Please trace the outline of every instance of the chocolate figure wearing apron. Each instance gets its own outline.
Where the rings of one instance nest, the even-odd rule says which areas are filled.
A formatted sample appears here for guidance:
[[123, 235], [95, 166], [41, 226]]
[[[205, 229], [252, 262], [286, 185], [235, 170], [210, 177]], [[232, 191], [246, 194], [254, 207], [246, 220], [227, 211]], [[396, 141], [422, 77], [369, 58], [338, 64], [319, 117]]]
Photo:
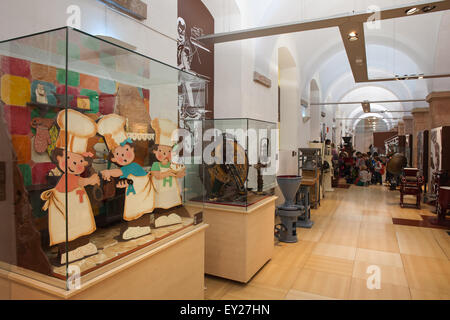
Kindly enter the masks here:
[[[172, 135], [177, 129], [177, 125], [173, 122], [169, 120], [156, 118], [152, 122], [152, 126], [156, 134], [156, 150], [153, 151], [158, 161], [153, 164], [151, 169], [152, 173], [152, 179], [155, 190], [155, 208], [168, 209], [178, 206], [182, 204], [181, 191], [178, 180], [185, 177], [185, 166], [173, 163], [172, 160], [172, 149], [175, 144], [172, 140]], [[181, 217], [172, 213], [167, 217], [163, 217], [156, 219], [155, 226], [159, 227], [181, 223]]]
[[110, 160], [120, 168], [109, 170], [105, 170], [101, 172], [103, 180], [110, 181], [112, 177], [120, 179], [117, 188], [126, 188], [125, 204], [124, 209], [123, 218], [127, 223], [127, 227], [122, 234], [123, 241], [138, 238], [151, 233], [150, 222], [150, 218], [146, 219], [145, 214], [153, 212], [154, 208], [154, 190], [151, 181], [150, 174], [145, 171], [140, 165], [134, 162], [135, 158], [134, 147], [133, 141], [126, 136], [125, 127], [126, 122], [125, 118], [115, 114], [111, 114], [102, 118], [98, 123], [98, 133], [103, 136], [110, 152]]
[[[68, 226], [68, 262], [72, 262], [97, 253], [97, 247], [89, 241], [89, 237], [96, 229], [92, 207], [84, 186], [100, 184], [98, 175], [93, 175], [87, 178], [80, 177], [83, 173], [87, 172], [92, 162], [93, 155], [87, 151], [88, 139], [96, 135], [97, 127], [95, 122], [88, 117], [74, 110], [63, 110], [58, 114], [57, 121], [60, 131], [56, 146], [52, 153], [52, 159], [64, 173], [55, 188], [42, 193], [41, 197], [45, 202], [43, 210], [48, 212], [50, 246], [59, 245], [60, 263], [66, 263], [66, 222]], [[65, 119], [67, 113], [69, 128], [67, 130]], [[66, 152], [67, 154], [67, 172], [65, 172], [66, 166]], [[66, 204], [66, 193], [69, 201]], [[66, 133], [68, 143], [66, 146]]]

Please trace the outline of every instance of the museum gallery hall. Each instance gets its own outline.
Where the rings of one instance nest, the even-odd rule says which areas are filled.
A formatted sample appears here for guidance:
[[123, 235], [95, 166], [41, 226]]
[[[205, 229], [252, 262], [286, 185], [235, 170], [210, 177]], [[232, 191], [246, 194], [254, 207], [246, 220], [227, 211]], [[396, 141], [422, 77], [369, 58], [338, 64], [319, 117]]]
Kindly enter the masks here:
[[[450, 300], [450, 28], [450, 1], [389, 0], [162, 0], [38, 0], [4, 0], [0, 2], [0, 151], [0, 300], [139, 300], [198, 301], [169, 309], [175, 315], [216, 317], [221, 313], [274, 314], [266, 300]], [[256, 299], [249, 309], [239, 311], [235, 304]], [[236, 301], [234, 305], [209, 304], [211, 300]]]

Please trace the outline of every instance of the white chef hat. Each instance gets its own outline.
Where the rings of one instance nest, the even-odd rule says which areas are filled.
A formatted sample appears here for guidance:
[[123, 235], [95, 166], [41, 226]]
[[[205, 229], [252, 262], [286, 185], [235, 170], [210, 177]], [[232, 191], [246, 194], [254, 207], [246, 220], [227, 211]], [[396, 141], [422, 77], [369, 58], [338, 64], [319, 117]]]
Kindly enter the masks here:
[[[57, 148], [64, 148], [73, 153], [83, 154], [87, 152], [88, 140], [96, 135], [97, 131], [97, 126], [94, 120], [79, 112], [71, 109], [63, 110], [58, 114], [57, 119], [58, 126], [61, 127], [56, 145]], [[65, 117], [67, 111], [67, 124]], [[66, 144], [66, 133], [67, 135], [67, 147]]]
[[111, 114], [103, 117], [98, 123], [98, 133], [103, 136], [108, 147], [111, 152], [113, 150], [122, 144], [127, 141], [128, 137], [125, 131], [126, 119], [123, 117], [116, 114]]
[[151, 123], [156, 135], [156, 144], [161, 145], [173, 147], [177, 142], [177, 141], [172, 140], [172, 136], [174, 132], [178, 129], [177, 124], [170, 120], [166, 119], [161, 119], [155, 118]]

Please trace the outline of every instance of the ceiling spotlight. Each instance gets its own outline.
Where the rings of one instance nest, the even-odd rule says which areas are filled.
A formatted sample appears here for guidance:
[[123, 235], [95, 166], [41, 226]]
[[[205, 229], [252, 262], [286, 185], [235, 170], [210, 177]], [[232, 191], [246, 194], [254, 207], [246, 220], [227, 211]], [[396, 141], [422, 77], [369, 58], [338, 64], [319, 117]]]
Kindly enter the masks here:
[[424, 79], [424, 75], [422, 74], [421, 73], [418, 77], [418, 79]]
[[408, 15], [412, 15], [418, 12], [420, 10], [416, 7], [412, 7], [414, 8], [411, 8], [405, 11], [407, 12], [404, 12]]
[[422, 8], [422, 11], [425, 13], [429, 12], [435, 9], [437, 7], [434, 5], [430, 6], [426, 6]]
[[359, 39], [358, 34], [354, 31], [353, 31], [349, 33], [348, 36], [349, 41], [357, 41]]
[[366, 113], [370, 113], [371, 111], [371, 107], [369, 102], [368, 101], [364, 101], [362, 104], [363, 111]]

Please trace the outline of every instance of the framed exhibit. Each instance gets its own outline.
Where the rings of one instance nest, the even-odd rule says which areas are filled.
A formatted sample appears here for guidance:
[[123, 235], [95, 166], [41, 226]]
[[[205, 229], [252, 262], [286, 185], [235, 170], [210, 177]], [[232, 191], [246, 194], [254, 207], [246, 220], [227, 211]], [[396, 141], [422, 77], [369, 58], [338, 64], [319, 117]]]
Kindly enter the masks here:
[[[174, 156], [177, 142], [174, 135], [179, 126], [178, 87], [186, 82], [206, 91], [205, 80], [155, 60], [75, 29], [65, 27], [49, 31], [0, 42], [0, 89], [2, 120], [6, 125], [2, 126], [0, 138], [5, 149], [0, 158], [2, 182], [0, 190], [2, 216], [1, 224], [0, 268], [17, 272], [32, 271], [31, 276], [66, 289], [66, 282], [74, 270], [78, 270], [82, 279], [87, 281], [128, 259], [159, 247], [195, 228], [194, 218], [201, 210], [188, 210], [184, 204], [192, 198], [204, 195], [203, 184], [190, 182], [190, 172], [198, 172], [200, 165], [184, 162]], [[198, 94], [197, 107], [204, 107], [207, 93]]]

